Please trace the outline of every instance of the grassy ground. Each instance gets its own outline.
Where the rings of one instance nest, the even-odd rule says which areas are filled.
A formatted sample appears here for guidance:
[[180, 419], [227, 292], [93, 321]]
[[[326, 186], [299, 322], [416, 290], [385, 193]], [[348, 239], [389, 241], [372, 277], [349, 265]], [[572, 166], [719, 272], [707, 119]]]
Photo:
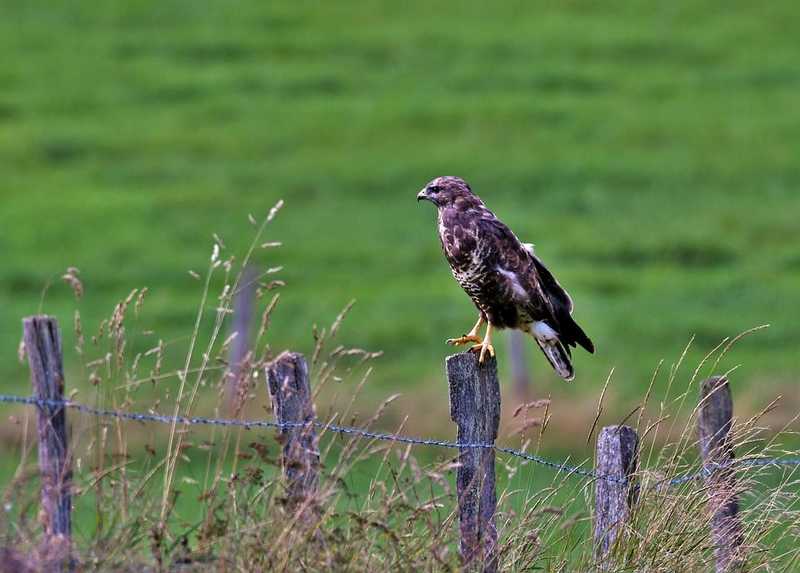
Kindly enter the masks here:
[[[214, 232], [239, 257], [253, 236], [247, 214], [261, 218], [280, 197], [287, 203], [266, 237], [285, 245], [257, 255], [260, 266], [285, 266], [279, 277], [287, 282], [269, 333], [270, 344], [311, 352], [313, 323], [328, 325], [350, 299], [358, 301], [339, 335], [344, 344], [384, 351], [359, 408], [366, 413], [387, 394], [403, 392], [386, 419], [391, 426], [408, 414], [411, 433], [450, 433], [442, 376], [443, 340], [470, 327], [474, 310], [450, 276], [439, 250], [431, 205], [415, 203], [416, 190], [437, 174], [461, 174], [522, 239], [530, 241], [576, 299], [576, 317], [597, 343], [597, 356], [578, 355], [575, 384], [558, 382], [533, 348], [528, 352], [537, 396], [552, 395], [556, 442], [544, 443], [545, 450], [590, 456], [585, 439], [605, 377], [615, 368], [601, 424], [615, 422], [640, 399], [659, 359], [674, 362], [692, 335], [691, 366], [722, 339], [763, 323], [773, 326], [742, 342], [720, 370], [743, 364], [733, 377], [737, 408], [743, 415], [785, 395], [772, 423], [778, 425], [800, 409], [794, 386], [797, 376], [800, 201], [796, 143], [800, 137], [797, 2], [658, 5], [643, 0], [617, 3], [507, 3], [487, 9], [484, 3], [220, 3], [169, 1], [158, 4], [76, 1], [67, 5], [0, 0], [0, 253], [0, 374], [5, 392], [28, 393], [27, 370], [16, 361], [20, 317], [42, 310], [59, 316], [70, 348], [74, 295], [58, 278], [69, 265], [80, 268], [87, 294], [76, 304], [90, 333], [134, 287], [149, 287], [146, 307], [132, 330], [158, 332], [131, 339], [131, 350], [151, 348], [160, 336], [174, 347], [173, 367], [181, 363], [203, 287], [186, 272], [207, 267]], [[76, 355], [67, 356], [68, 386], [92, 396]], [[201, 326], [206, 335], [214, 318], [210, 310]], [[164, 389], [145, 393], [148, 402]]]

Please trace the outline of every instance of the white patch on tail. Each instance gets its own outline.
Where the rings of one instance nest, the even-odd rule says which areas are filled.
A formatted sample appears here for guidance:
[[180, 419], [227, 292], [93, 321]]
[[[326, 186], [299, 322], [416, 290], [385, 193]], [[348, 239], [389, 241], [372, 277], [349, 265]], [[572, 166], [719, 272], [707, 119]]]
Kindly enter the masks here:
[[536, 321], [531, 326], [530, 332], [538, 341], [545, 342], [550, 342], [558, 339], [558, 333], [544, 321]]
[[542, 351], [558, 375], [566, 381], [571, 381], [574, 377], [574, 371], [569, 357], [563, 345], [558, 338], [558, 333], [544, 321], [538, 321], [531, 324], [530, 331]]

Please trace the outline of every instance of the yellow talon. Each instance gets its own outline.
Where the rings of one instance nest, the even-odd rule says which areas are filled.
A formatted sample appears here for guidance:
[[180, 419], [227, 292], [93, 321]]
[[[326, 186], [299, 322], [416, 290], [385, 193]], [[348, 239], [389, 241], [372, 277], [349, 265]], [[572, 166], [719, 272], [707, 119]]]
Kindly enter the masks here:
[[467, 334], [458, 338], [447, 339], [446, 343], [450, 345], [463, 345], [472, 342], [478, 343], [479, 346], [482, 342], [482, 339], [476, 335]]
[[458, 338], [447, 339], [446, 343], [450, 345], [463, 345], [472, 342], [480, 344], [484, 341], [477, 335], [484, 322], [483, 318], [479, 317], [478, 321], [468, 333]]
[[481, 344], [473, 347], [472, 350], [477, 350], [477, 348], [480, 348], [479, 364], [483, 364], [485, 360], [486, 355], [487, 351], [491, 357], [495, 357], [495, 351], [491, 341], [492, 329], [492, 325], [493, 324], [489, 323], [486, 331], [486, 335]]
[[483, 364], [485, 361], [487, 352], [491, 357], [496, 357], [495, 351], [493, 345], [489, 344], [482, 344], [477, 344], [470, 348], [470, 351], [480, 351], [479, 363]]
[[479, 363], [484, 363], [487, 352], [491, 357], [495, 357], [495, 351], [491, 342], [492, 326], [490, 322], [487, 326], [486, 335], [482, 340], [478, 334], [479, 330], [485, 321], [481, 315], [470, 332], [458, 338], [449, 339], [445, 342], [450, 345], [462, 345], [472, 342], [477, 343], [469, 349], [472, 351], [476, 351], [480, 349]]

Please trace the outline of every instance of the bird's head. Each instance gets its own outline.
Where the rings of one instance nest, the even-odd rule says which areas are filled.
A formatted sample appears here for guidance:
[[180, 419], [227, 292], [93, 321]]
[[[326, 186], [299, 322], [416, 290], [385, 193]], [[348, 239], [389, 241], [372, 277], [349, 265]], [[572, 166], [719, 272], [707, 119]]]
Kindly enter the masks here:
[[431, 181], [417, 194], [417, 201], [426, 200], [432, 202], [439, 208], [453, 204], [457, 199], [462, 198], [470, 200], [475, 198], [468, 184], [462, 178], [451, 176], [444, 176], [435, 178]]

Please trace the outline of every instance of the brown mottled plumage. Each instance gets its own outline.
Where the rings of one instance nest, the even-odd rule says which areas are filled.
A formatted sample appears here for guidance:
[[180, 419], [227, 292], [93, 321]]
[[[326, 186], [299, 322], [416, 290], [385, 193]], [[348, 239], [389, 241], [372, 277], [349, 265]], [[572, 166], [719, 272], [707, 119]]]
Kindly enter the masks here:
[[[590, 352], [595, 352], [592, 342], [572, 318], [573, 303], [570, 297], [534, 253], [532, 246], [521, 243], [511, 230], [496, 217], [472, 191], [465, 181], [457, 177], [440, 177], [431, 181], [418, 195], [418, 200], [429, 200], [437, 206], [439, 234], [445, 256], [456, 279], [479, 309], [479, 321], [468, 335], [448, 341], [454, 345], [480, 341], [481, 361], [487, 351], [493, 354], [491, 328], [514, 328], [532, 334], [557, 373], [568, 381], [574, 377], [570, 348], [578, 344]], [[476, 335], [483, 322], [490, 323], [483, 340]]]

